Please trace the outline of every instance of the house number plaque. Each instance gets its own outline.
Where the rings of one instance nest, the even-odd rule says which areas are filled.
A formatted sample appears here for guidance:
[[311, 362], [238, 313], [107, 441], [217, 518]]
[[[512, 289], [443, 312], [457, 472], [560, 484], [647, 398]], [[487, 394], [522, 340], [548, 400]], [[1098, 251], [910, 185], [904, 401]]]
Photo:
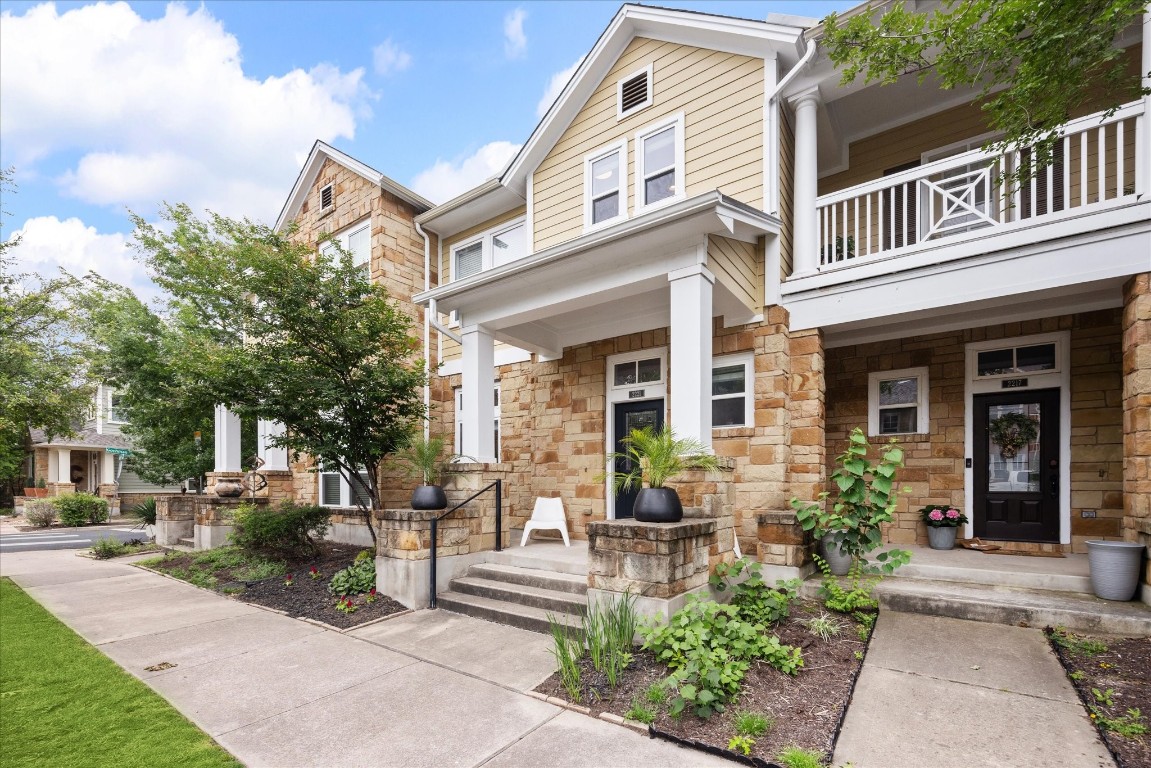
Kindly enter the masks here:
[[1014, 379], [1004, 379], [1001, 383], [1001, 388], [1005, 389], [1020, 388], [1025, 388], [1028, 384], [1028, 378], [1016, 378]]
[[645, 391], [644, 389], [640, 389], [636, 390], [629, 390], [628, 395], [629, 399], [640, 399], [644, 397]]

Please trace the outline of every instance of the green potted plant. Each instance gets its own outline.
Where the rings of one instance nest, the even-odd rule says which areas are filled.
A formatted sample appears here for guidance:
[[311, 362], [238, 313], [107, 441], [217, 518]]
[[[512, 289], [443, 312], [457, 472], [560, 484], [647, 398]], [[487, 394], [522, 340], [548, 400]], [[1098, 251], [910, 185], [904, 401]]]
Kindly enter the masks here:
[[34, 498], [36, 497], [36, 490], [35, 479], [31, 477], [27, 477], [23, 489], [23, 494], [25, 497]]
[[606, 473], [602, 477], [611, 477], [616, 494], [640, 488], [633, 507], [634, 520], [642, 522], [679, 522], [683, 516], [682, 504], [675, 490], [666, 486], [667, 480], [688, 469], [715, 471], [719, 467], [717, 458], [708, 452], [704, 445], [697, 440], [689, 438], [677, 439], [669, 424], [657, 432], [648, 427], [634, 430], [621, 441], [625, 450], [620, 453], [613, 453], [607, 458], [614, 463], [618, 459], [627, 459], [630, 470]]
[[444, 454], [445, 440], [440, 437], [426, 437], [421, 433], [416, 433], [399, 456], [409, 478], [418, 478], [421, 484], [414, 489], [410, 502], [413, 509], [428, 510], [438, 510], [447, 508], [447, 499], [441, 483], [444, 475], [449, 471], [452, 462], [465, 457]]
[[940, 505], [934, 504], [923, 507], [920, 511], [921, 518], [927, 528], [930, 549], [949, 550], [954, 548], [957, 536], [958, 526], [968, 522], [968, 518], [958, 509], [950, 505]]
[[1001, 456], [1005, 459], [1014, 458], [1020, 448], [1033, 441], [1038, 436], [1038, 425], [1036, 421], [1026, 414], [1014, 412], [1008, 412], [990, 421], [989, 426], [989, 435], [992, 442], [999, 447]]
[[[824, 503], [831, 494], [822, 491], [817, 502], [807, 503], [793, 497], [790, 503], [802, 528], [824, 541], [824, 558], [835, 575], [846, 575], [855, 560], [866, 560], [867, 554], [882, 545], [882, 524], [891, 522], [897, 501], [896, 471], [903, 466], [903, 450], [893, 440], [882, 452], [879, 463], [873, 464], [868, 458], [870, 446], [862, 430], [856, 427], [850, 435], [848, 447], [837, 459], [838, 466], [831, 476], [838, 490], [830, 509]], [[910, 560], [911, 553], [893, 548], [876, 556], [882, 570], [889, 573]]]
[[48, 492], [46, 480], [42, 477], [35, 480], [35, 485], [32, 496], [36, 498], [47, 498]]

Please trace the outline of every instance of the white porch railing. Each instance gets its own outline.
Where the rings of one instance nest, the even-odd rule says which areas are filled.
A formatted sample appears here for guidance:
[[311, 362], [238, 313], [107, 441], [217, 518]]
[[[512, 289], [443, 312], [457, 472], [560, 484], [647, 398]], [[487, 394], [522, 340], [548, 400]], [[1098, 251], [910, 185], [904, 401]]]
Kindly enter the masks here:
[[1128, 104], [1104, 120], [1101, 112], [1066, 124], [1052, 163], [1020, 187], [1005, 178], [1031, 162], [1029, 150], [999, 155], [976, 149], [817, 198], [817, 215], [820, 270], [827, 270], [920, 251], [942, 240], [957, 241], [981, 237], [999, 230], [1022, 227], [1125, 204], [1136, 198], [1136, 167], [1150, 158], [1136, 156], [1136, 135], [1143, 117], [1143, 102]]

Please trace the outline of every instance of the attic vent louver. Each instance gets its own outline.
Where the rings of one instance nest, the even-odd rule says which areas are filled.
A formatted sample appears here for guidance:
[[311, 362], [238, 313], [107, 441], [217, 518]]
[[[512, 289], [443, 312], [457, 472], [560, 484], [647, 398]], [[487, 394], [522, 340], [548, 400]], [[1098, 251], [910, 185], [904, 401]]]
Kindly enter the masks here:
[[332, 207], [334, 199], [333, 185], [327, 185], [321, 189], [321, 210], [327, 209]]
[[652, 103], [652, 69], [650, 65], [648, 67], [632, 74], [618, 82], [618, 113], [621, 118], [647, 106]]

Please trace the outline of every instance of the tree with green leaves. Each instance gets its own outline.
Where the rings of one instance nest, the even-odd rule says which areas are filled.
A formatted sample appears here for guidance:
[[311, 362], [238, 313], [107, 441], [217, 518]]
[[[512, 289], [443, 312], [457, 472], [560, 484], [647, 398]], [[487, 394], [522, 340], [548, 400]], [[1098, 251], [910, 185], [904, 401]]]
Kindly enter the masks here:
[[162, 227], [134, 217], [139, 251], [155, 282], [170, 296], [166, 327], [174, 340], [161, 346], [182, 391], [193, 393], [198, 402], [223, 403], [243, 419], [276, 421], [286, 425], [286, 433], [275, 442], [294, 455], [310, 456], [319, 468], [338, 472], [352, 488], [362, 489], [369, 501], [359, 508], [370, 524], [370, 511], [380, 508], [379, 474], [386, 457], [405, 445], [427, 416], [421, 389], [428, 379], [418, 340], [412, 334], [412, 319], [337, 246], [319, 250], [297, 241], [290, 230], [282, 232], [247, 220], [239, 221], [212, 214], [203, 222], [183, 205], [165, 207]]
[[865, 82], [893, 83], [904, 74], [917, 74], [921, 83], [931, 75], [941, 89], [975, 87], [991, 126], [1003, 136], [989, 147], [996, 152], [1035, 147], [1035, 170], [1049, 163], [1063, 124], [1083, 106], [1101, 100], [1109, 114], [1123, 103], [1149, 92], [1127, 68], [1117, 39], [1124, 30], [1140, 22], [1147, 0], [945, 0], [937, 10], [915, 13], [896, 1], [876, 21], [873, 7], [845, 18], [833, 13], [825, 19], [823, 43], [831, 60], [843, 70], [842, 83], [847, 84], [862, 76]]
[[[30, 447], [30, 429], [42, 429], [50, 438], [74, 433], [91, 406], [93, 389], [86, 381], [84, 360], [76, 343], [69, 316], [61, 302], [65, 281], [61, 279], [46, 280], [17, 272], [11, 251], [19, 241], [15, 239], [0, 243], [0, 480], [14, 482], [24, 477], [23, 467]], [[7, 195], [14, 191], [11, 169], [0, 170], [0, 189]], [[0, 212], [0, 220], [7, 214]]]

